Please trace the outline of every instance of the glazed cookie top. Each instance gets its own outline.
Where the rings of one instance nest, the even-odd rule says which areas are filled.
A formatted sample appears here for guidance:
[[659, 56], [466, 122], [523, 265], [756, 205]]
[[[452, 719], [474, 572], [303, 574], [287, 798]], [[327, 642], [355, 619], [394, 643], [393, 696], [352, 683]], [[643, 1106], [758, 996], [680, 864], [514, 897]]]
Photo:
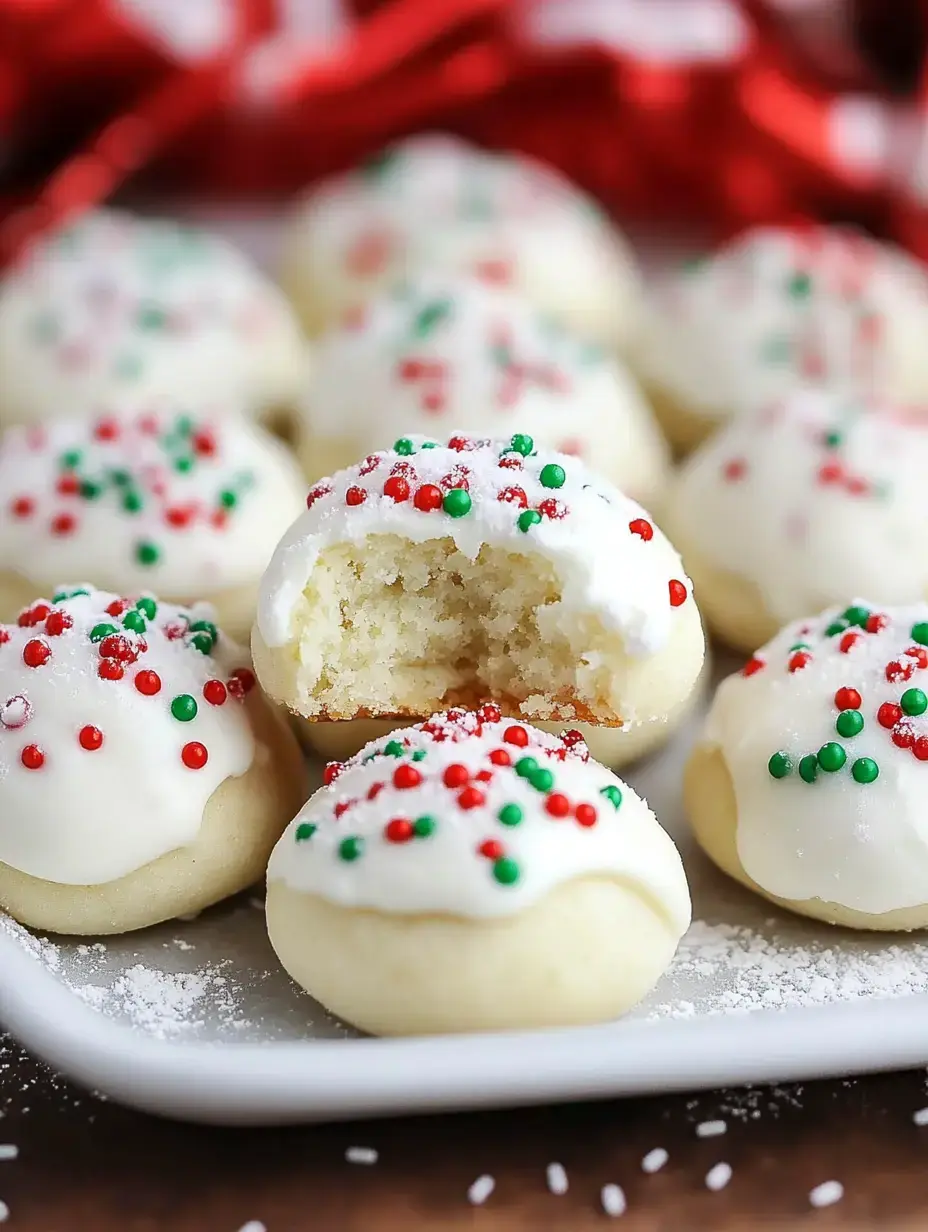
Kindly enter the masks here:
[[928, 396], [928, 352], [922, 343], [928, 329], [928, 281], [921, 267], [897, 249], [846, 229], [821, 227], [800, 231], [772, 228], [751, 229], [703, 261], [692, 262], [658, 294], [638, 359], [644, 375], [700, 415], [722, 418], [768, 403], [802, 384], [814, 383], [853, 392], [869, 391], [905, 400]]
[[608, 770], [591, 760], [577, 731], [558, 739], [527, 725], [501, 721], [499, 709], [490, 704], [477, 711], [453, 710], [369, 744], [347, 763], [329, 763], [324, 786], [314, 794], [280, 840], [271, 858], [268, 878], [347, 906], [407, 914], [438, 912], [474, 917], [507, 916], [526, 907], [560, 884], [581, 876], [609, 875], [638, 883], [681, 936], [690, 922], [690, 902], [679, 854], [645, 802]]
[[211, 621], [212, 609], [202, 603], [184, 610], [146, 596], [131, 600], [87, 587], [64, 590], [23, 610], [16, 625], [0, 625], [0, 665], [3, 671], [3, 696], [0, 700], [0, 862], [31, 876], [69, 885], [96, 885], [117, 879], [196, 838], [209, 797], [226, 778], [244, 774], [252, 764], [256, 746], [248, 716], [240, 701], [255, 683], [246, 652], [226, 639]]
[[737, 850], [745, 871], [767, 892], [792, 900], [820, 899], [873, 915], [926, 903], [928, 887], [928, 603], [888, 608], [857, 600], [847, 608], [831, 608], [818, 617], [790, 624], [719, 688], [707, 720], [703, 741], [720, 748], [732, 777], [737, 805]]
[[62, 413], [93, 411], [115, 399], [155, 396], [181, 397], [202, 406], [208, 400], [254, 411], [295, 399], [303, 376], [305, 343], [285, 298], [236, 250], [220, 238], [169, 220], [144, 219], [111, 210], [98, 210], [32, 249], [26, 261], [7, 275], [0, 287], [0, 369], [4, 374], [0, 414], [5, 421], [31, 421]]
[[909, 602], [925, 594], [928, 577], [928, 411], [805, 388], [763, 410], [742, 417], [711, 438], [686, 463], [672, 488], [667, 507], [667, 526], [709, 563], [749, 581], [756, 587], [769, 614], [783, 622], [857, 592], [878, 594], [887, 602]]
[[562, 603], [595, 612], [606, 627], [621, 634], [630, 655], [645, 656], [661, 649], [669, 638], [677, 609], [693, 600], [678, 554], [640, 506], [588, 470], [580, 460], [537, 448], [531, 436], [516, 433], [507, 442], [454, 434], [445, 445], [415, 434], [397, 439], [392, 450], [372, 454], [361, 463], [315, 485], [307, 497], [308, 508], [282, 539], [264, 576], [259, 599], [257, 626], [267, 646], [281, 646], [290, 639], [292, 614], [321, 553], [335, 543], [362, 543], [372, 534], [395, 534], [413, 543], [448, 538], [472, 561], [485, 543], [519, 554], [539, 554], [554, 562], [564, 583]]
[[598, 470], [639, 492], [655, 487], [668, 458], [666, 448], [650, 412], [631, 376], [596, 344], [577, 340], [518, 295], [471, 280], [421, 275], [348, 315], [343, 325], [329, 332], [321, 341], [303, 408], [312, 437], [355, 437], [363, 447], [387, 444], [405, 431], [433, 432], [441, 422], [499, 433], [515, 425], [562, 452], [592, 459]]
[[307, 283], [307, 294], [318, 296], [327, 321], [405, 275], [430, 269], [448, 273], [473, 273], [491, 283], [516, 287], [539, 307], [550, 310], [588, 336], [610, 345], [626, 343], [636, 322], [640, 285], [628, 247], [590, 199], [551, 169], [522, 156], [494, 154], [443, 134], [424, 134], [389, 147], [356, 170], [328, 181], [307, 196], [292, 222], [288, 256]]
[[59, 420], [8, 429], [0, 438], [0, 566], [46, 587], [61, 578], [90, 574], [96, 583], [122, 590], [152, 588], [176, 598], [215, 593], [246, 583], [256, 583], [282, 534], [304, 506], [305, 485], [293, 460], [275, 439], [237, 415], [213, 420], [165, 409], [132, 415], [124, 414]]

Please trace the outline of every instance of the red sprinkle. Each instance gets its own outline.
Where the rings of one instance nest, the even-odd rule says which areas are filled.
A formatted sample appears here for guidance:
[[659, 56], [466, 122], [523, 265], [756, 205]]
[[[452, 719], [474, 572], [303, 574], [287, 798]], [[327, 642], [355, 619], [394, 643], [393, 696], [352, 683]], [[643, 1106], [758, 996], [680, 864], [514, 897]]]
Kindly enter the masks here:
[[22, 657], [25, 664], [32, 668], [37, 668], [43, 665], [51, 658], [52, 652], [50, 646], [44, 641], [40, 639], [30, 639], [23, 648]]
[[[373, 472], [380, 465], [381, 459], [381, 455], [377, 454], [369, 454], [358, 467], [358, 471], [359, 475], [364, 476]], [[331, 486], [326, 489], [331, 492]]]
[[474, 786], [468, 786], [463, 789], [457, 797], [457, 802], [460, 808], [468, 810], [482, 806], [485, 802], [485, 796], [483, 792]]
[[448, 443], [448, 448], [458, 451], [468, 450], [474, 447], [470, 439], [463, 436], [452, 436]]
[[455, 789], [463, 786], [470, 780], [470, 774], [466, 766], [457, 762], [446, 767], [443, 776], [443, 782], [445, 786], [451, 789]]
[[61, 611], [51, 611], [46, 619], [44, 628], [47, 635], [52, 636], [61, 636], [65, 631], [73, 626], [73, 619], [69, 613]]
[[101, 657], [106, 658], [116, 659], [122, 662], [134, 662], [138, 657], [138, 650], [124, 635], [116, 634], [109, 634], [100, 642], [99, 649]]
[[174, 506], [167, 508], [164, 515], [167, 523], [171, 526], [178, 529], [183, 528], [190, 524], [193, 520], [195, 515], [195, 508], [189, 504], [185, 506]]
[[383, 494], [398, 503], [403, 502], [409, 499], [410, 491], [409, 484], [406, 479], [398, 475], [392, 475], [385, 482], [383, 486]]
[[669, 593], [671, 606], [678, 607], [684, 603], [687, 597], [687, 593], [685, 585], [681, 582], [674, 579], [669, 582]]
[[924, 736], [920, 736], [913, 744], [912, 749], [914, 756], [919, 760], [924, 761], [928, 761], [928, 737]]
[[765, 662], [758, 657], [754, 656], [746, 663], [742, 669], [742, 675], [748, 677], [760, 671], [766, 666]]
[[900, 748], [908, 748], [912, 747], [915, 741], [915, 736], [913, 728], [910, 722], [903, 720], [896, 725], [892, 732], [892, 740], [895, 745]]
[[541, 501], [538, 506], [538, 511], [544, 516], [556, 520], [560, 520], [566, 517], [569, 511], [567, 506], [556, 498], [550, 497]]
[[518, 504], [522, 509], [527, 508], [528, 504], [528, 499], [524, 489], [518, 486], [509, 486], [500, 490], [497, 499], [501, 502]]
[[205, 683], [202, 690], [204, 699], [210, 704], [216, 706], [222, 705], [226, 702], [228, 694], [226, 687], [220, 680], [212, 679]]
[[337, 779], [345, 767], [345, 763], [337, 761], [326, 763], [323, 774], [323, 779], [324, 785], [329, 785]]
[[499, 459], [498, 466], [505, 469], [523, 469], [523, 460], [521, 455], [517, 454], [506, 454]]
[[20, 612], [17, 619], [17, 623], [19, 627], [33, 627], [45, 619], [51, 610], [50, 604], [44, 603], [40, 603], [30, 608], [27, 608]]
[[868, 633], [877, 633], [887, 626], [889, 622], [889, 618], [883, 614], [873, 613], [866, 620], [865, 628]]
[[20, 758], [22, 764], [26, 769], [35, 770], [41, 768], [45, 761], [45, 757], [44, 753], [40, 747], [34, 744], [31, 744], [24, 747], [21, 753]]
[[118, 438], [119, 432], [118, 423], [113, 419], [109, 418], [105, 418], [98, 421], [95, 426], [94, 433], [95, 439], [102, 441], [112, 441]]
[[98, 668], [98, 674], [100, 678], [112, 681], [117, 681], [123, 678], [124, 672], [124, 667], [115, 659], [109, 658], [105, 658], [100, 661]]
[[859, 709], [862, 703], [861, 694], [855, 689], [846, 686], [837, 690], [834, 699], [835, 706], [840, 710], [854, 710]]
[[144, 695], [148, 696], [152, 696], [158, 693], [162, 687], [162, 683], [159, 676], [155, 671], [149, 670], [140, 670], [134, 678], [135, 689]]
[[476, 781], [484, 783], [488, 783], [492, 781], [493, 777], [493, 772], [488, 769], [481, 770], [474, 776]]
[[788, 662], [788, 670], [792, 673], [803, 668], [812, 661], [812, 655], [808, 652], [803, 650], [795, 653], [791, 656]]
[[558, 818], [563, 818], [569, 815], [571, 811], [571, 803], [567, 796], [562, 793], [556, 792], [551, 794], [546, 798], [545, 805], [546, 811], [552, 816]]
[[71, 533], [77, 528], [77, 519], [71, 513], [64, 513], [58, 515], [51, 520], [50, 527], [51, 533], [55, 535], [66, 535]]
[[184, 745], [181, 753], [181, 757], [184, 765], [193, 770], [198, 770], [204, 767], [208, 760], [208, 749], [200, 742], [193, 741]]
[[584, 803], [576, 806], [575, 815], [576, 819], [579, 824], [585, 827], [592, 827], [597, 822], [597, 812], [594, 806]]
[[35, 509], [35, 504], [33, 500], [25, 495], [14, 499], [10, 504], [10, 510], [13, 516], [17, 518], [25, 518], [31, 516]]
[[76, 475], [70, 473], [60, 476], [56, 484], [56, 489], [59, 494], [64, 495], [74, 495], [78, 493], [79, 489], [79, 482]]
[[306, 505], [309, 510], [318, 500], [332, 492], [331, 484], [321, 483], [312, 488], [308, 494], [306, 500]]
[[383, 791], [385, 784], [381, 782], [372, 784], [367, 793], [367, 800], [373, 800]]
[[640, 536], [644, 542], [650, 541], [653, 537], [654, 532], [653, 527], [648, 521], [642, 518], [636, 518], [629, 522], [629, 530], [632, 534]]
[[480, 722], [491, 723], [495, 723], [500, 722], [502, 717], [500, 707], [493, 703], [484, 703], [477, 712], [477, 717]]
[[888, 663], [885, 670], [886, 679], [891, 683], [897, 683], [907, 681], [914, 674], [916, 667], [913, 662], [903, 664], [897, 660]]
[[216, 453], [216, 440], [212, 433], [206, 430], [201, 429], [193, 434], [192, 438], [192, 442], [195, 452], [202, 456], [210, 456]]
[[431, 484], [424, 484], [416, 490], [413, 500], [414, 507], [420, 511], [427, 512], [434, 511], [442, 507], [443, 499], [442, 491], [438, 486]]
[[746, 461], [742, 458], [727, 460], [723, 467], [723, 474], [725, 479], [732, 482], [742, 479], [746, 473], [747, 469]]
[[495, 861], [504, 857], [505, 849], [502, 843], [497, 840], [486, 840], [478, 846], [477, 850], [479, 854], [490, 860]]
[[248, 668], [242, 667], [234, 670], [230, 675], [227, 682], [227, 687], [230, 694], [239, 700], [254, 689], [257, 684], [255, 674]]
[[336, 819], [341, 818], [352, 806], [355, 801], [339, 801], [335, 806], [333, 812]]
[[413, 766], [409, 764], [400, 764], [393, 773], [393, 783], [396, 788], [401, 789], [409, 789], [417, 787], [422, 782], [422, 777], [419, 771]]
[[353, 507], [359, 506], [365, 502], [367, 495], [366, 490], [356, 486], [348, 487], [345, 497], [345, 501], [348, 506]]
[[527, 746], [529, 739], [528, 734], [525, 728], [517, 725], [514, 725], [507, 728], [503, 735], [503, 739], [505, 743], [512, 744], [521, 747]]
[[823, 484], [829, 484], [838, 482], [843, 476], [843, 469], [840, 464], [832, 462], [825, 464], [819, 469], [818, 476], [819, 481]]
[[862, 640], [862, 635], [854, 631], [850, 631], [843, 634], [839, 642], [839, 650], [843, 653], [848, 653], [856, 644]]
[[79, 742], [82, 748], [88, 751], [96, 751], [102, 746], [104, 738], [102, 733], [99, 728], [91, 725], [87, 725], [82, 728], [79, 733]]
[[509, 753], [503, 748], [492, 750], [488, 758], [492, 764], [499, 766], [506, 766], [511, 765], [511, 758]]
[[128, 600], [123, 599], [115, 599], [105, 609], [108, 614], [114, 617], [118, 617], [124, 613], [129, 606]]
[[902, 717], [903, 712], [900, 705], [890, 702], [884, 702], [879, 707], [877, 713], [877, 720], [881, 726], [891, 730]]
[[409, 841], [413, 836], [414, 833], [412, 824], [408, 819], [402, 818], [394, 818], [384, 827], [384, 835], [387, 841], [394, 843], [401, 843]]
[[916, 660], [918, 667], [922, 669], [928, 667], [928, 651], [925, 647], [919, 646], [911, 646], [904, 652], [906, 656], [910, 657]]

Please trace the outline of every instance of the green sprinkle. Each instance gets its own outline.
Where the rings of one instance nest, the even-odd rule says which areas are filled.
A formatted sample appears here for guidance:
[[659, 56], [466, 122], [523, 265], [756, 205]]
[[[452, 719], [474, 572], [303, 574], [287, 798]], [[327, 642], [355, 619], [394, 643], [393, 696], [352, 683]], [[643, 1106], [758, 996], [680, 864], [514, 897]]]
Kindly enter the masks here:
[[398, 438], [394, 443], [393, 448], [394, 452], [403, 456], [408, 456], [413, 455], [416, 451], [414, 443], [408, 438]]
[[818, 761], [815, 755], [811, 754], [803, 757], [800, 761], [798, 769], [800, 777], [807, 783], [812, 783], [816, 780], [818, 772]]
[[192, 622], [189, 626], [190, 633], [198, 633], [202, 632], [208, 635], [214, 644], [218, 639], [219, 631], [216, 625], [212, 622], [204, 620], [199, 620]]
[[65, 600], [71, 597], [71, 592], [67, 590], [59, 590], [54, 593], [52, 600], [53, 604], [56, 604]]
[[139, 564], [146, 566], [151, 566], [157, 563], [160, 558], [160, 549], [153, 543], [147, 541], [143, 541], [137, 544], [135, 551], [135, 558]]
[[870, 615], [870, 610], [859, 605], [855, 605], [848, 608], [843, 612], [842, 617], [849, 624], [864, 627]]
[[403, 756], [406, 747], [399, 741], [392, 740], [385, 747], [383, 751], [386, 756], [400, 757]]
[[188, 455], [179, 455], [173, 462], [174, 469], [180, 473], [188, 473], [194, 468], [194, 459]]
[[424, 815], [415, 820], [413, 824], [413, 832], [416, 837], [423, 838], [430, 837], [437, 830], [437, 822], [432, 816]]
[[771, 756], [768, 762], [768, 770], [771, 776], [776, 779], [781, 779], [786, 777], [791, 774], [793, 767], [792, 760], [786, 752], [778, 751]]
[[828, 742], [819, 749], [817, 756], [818, 763], [822, 770], [831, 773], [839, 771], [844, 765], [847, 759], [847, 754], [843, 747], [835, 742]]
[[114, 469], [109, 472], [109, 478], [113, 484], [120, 487], [128, 485], [132, 482], [132, 475], [128, 470], [120, 469]]
[[137, 610], [130, 610], [124, 616], [122, 620], [123, 627], [139, 634], [145, 633], [147, 627], [147, 622], [143, 613]]
[[153, 304], [143, 304], [138, 311], [136, 321], [139, 328], [145, 330], [155, 330], [163, 328], [168, 318], [167, 313], [161, 308]]
[[143, 500], [140, 493], [135, 489], [130, 489], [124, 493], [121, 503], [124, 511], [128, 513], [135, 513], [140, 511], [143, 507]]
[[849, 709], [841, 712], [837, 717], [835, 725], [837, 733], [844, 738], [851, 738], [860, 733], [864, 726], [864, 718], [859, 710]]
[[427, 751], [423, 749], [419, 749], [414, 752], [412, 756], [412, 762], [420, 762], [425, 759], [427, 755]]
[[842, 433], [836, 430], [832, 430], [825, 433], [823, 439], [824, 445], [828, 448], [836, 448], [842, 444], [843, 438]]
[[616, 785], [609, 785], [600, 789], [600, 794], [610, 801], [617, 811], [622, 803], [622, 792]]
[[848, 626], [848, 622], [842, 619], [834, 622], [827, 627], [824, 634], [828, 637], [832, 637], [845, 631]]
[[900, 699], [900, 704], [906, 715], [917, 716], [923, 714], [928, 708], [928, 697], [925, 692], [917, 688], [910, 688], [903, 693]]
[[531, 527], [541, 521], [541, 516], [537, 511], [528, 509], [522, 511], [519, 515], [517, 522], [518, 528], [525, 534]]
[[238, 499], [237, 493], [229, 489], [225, 489], [219, 493], [219, 502], [222, 507], [228, 509], [234, 508], [237, 503]]
[[203, 632], [199, 632], [192, 635], [189, 640], [190, 645], [204, 655], [210, 655], [216, 641], [207, 633]]
[[916, 643], [923, 645], [928, 645], [928, 622], [919, 622], [914, 624], [909, 634]]
[[851, 768], [851, 772], [855, 781], [862, 784], [868, 784], [873, 782], [879, 776], [879, 767], [876, 761], [867, 757], [863, 757], [854, 761]]
[[451, 311], [451, 302], [449, 298], [428, 304], [418, 312], [413, 323], [413, 333], [415, 337], [420, 338], [427, 336]]
[[90, 500], [95, 499], [103, 493], [103, 485], [93, 480], [83, 480], [80, 485], [80, 494], [83, 499]]
[[117, 377], [126, 380], [132, 380], [138, 377], [141, 373], [143, 365], [139, 356], [128, 354], [118, 356], [114, 364], [114, 372]]
[[521, 808], [517, 804], [511, 803], [503, 806], [497, 814], [498, 820], [504, 825], [512, 827], [517, 825], [523, 820], [523, 813]]
[[540, 475], [540, 481], [544, 487], [552, 489], [558, 489], [562, 487], [566, 480], [566, 474], [564, 470], [560, 465], [553, 463], [549, 463], [542, 468]]
[[153, 620], [157, 612], [157, 604], [154, 598], [150, 596], [143, 596], [136, 601], [135, 608], [144, 614], [148, 620]]
[[62, 454], [59, 460], [60, 466], [65, 469], [72, 470], [81, 464], [82, 456], [82, 452], [76, 449], [67, 451]]
[[808, 649], [810, 644], [803, 642], [798, 642], [789, 647], [790, 653], [800, 650]]
[[[118, 632], [117, 626], [106, 622], [95, 625], [91, 630], [89, 636], [90, 640], [95, 643], [101, 641], [106, 637], [110, 635]], [[65, 592], [63, 597], [68, 598], [73, 596]], [[59, 601], [56, 595], [55, 602]]]
[[298, 825], [295, 832], [295, 841], [302, 842], [311, 839], [317, 830], [317, 826], [311, 823], [303, 822]]
[[195, 426], [193, 418], [188, 415], [181, 415], [175, 418], [174, 425], [175, 431], [182, 436], [189, 436], [192, 432]]
[[364, 842], [363, 838], [356, 836], [350, 836], [342, 840], [338, 847], [338, 854], [340, 859], [347, 862], [351, 862], [359, 858], [363, 852]]
[[790, 296], [794, 298], [805, 298], [810, 294], [812, 287], [811, 279], [809, 275], [801, 271], [796, 271], [790, 278], [787, 285], [787, 291]]
[[518, 453], [524, 456], [528, 456], [533, 453], [535, 447], [533, 438], [526, 434], [519, 433], [512, 436], [510, 443], [510, 450]]
[[421, 449], [433, 449], [438, 447], [438, 442], [432, 441], [426, 441], [421, 444]]
[[554, 776], [552, 772], [545, 768], [539, 768], [529, 777], [529, 781], [534, 788], [539, 792], [546, 793], [550, 792], [554, 785]]
[[530, 756], [526, 756], [519, 759], [515, 764], [515, 771], [521, 777], [530, 780], [540, 767], [536, 759]]
[[174, 718], [181, 722], [187, 722], [191, 721], [196, 717], [198, 710], [197, 702], [192, 695], [185, 694], [175, 696], [171, 703], [171, 712]]
[[442, 508], [450, 517], [459, 518], [467, 515], [472, 507], [472, 501], [468, 491], [463, 488], [452, 488], [444, 495]]
[[519, 879], [519, 868], [516, 862], [510, 858], [504, 857], [494, 862], [493, 867], [493, 876], [501, 885], [512, 885]]

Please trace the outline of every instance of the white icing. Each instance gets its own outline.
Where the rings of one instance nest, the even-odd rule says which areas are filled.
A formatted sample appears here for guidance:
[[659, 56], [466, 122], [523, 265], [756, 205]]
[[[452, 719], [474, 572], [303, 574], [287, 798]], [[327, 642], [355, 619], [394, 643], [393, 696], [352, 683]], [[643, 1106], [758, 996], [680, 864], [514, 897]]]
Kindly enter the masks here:
[[303, 408], [312, 438], [355, 438], [359, 451], [388, 445], [405, 432], [437, 432], [446, 424], [499, 434], [519, 428], [547, 445], [584, 458], [624, 489], [640, 493], [654, 490], [667, 460], [667, 449], [637, 385], [624, 368], [594, 344], [578, 341], [515, 294], [474, 280], [423, 275], [379, 297], [321, 338]]
[[706, 442], [685, 464], [669, 500], [668, 521], [705, 560], [754, 584], [768, 612], [782, 623], [856, 593], [875, 594], [888, 603], [913, 602], [928, 590], [928, 412], [805, 388], [767, 409], [742, 416]]
[[585, 335], [610, 345], [627, 343], [636, 325], [640, 287], [630, 251], [587, 196], [551, 169], [522, 156], [492, 154], [444, 134], [424, 134], [392, 146], [358, 170], [323, 183], [307, 196], [292, 222], [287, 277], [294, 275], [305, 285], [305, 295], [321, 300], [329, 321], [405, 275], [429, 270], [445, 273], [477, 273], [494, 282], [508, 284]]
[[[788, 626], [755, 656], [766, 665], [749, 676], [735, 674], [720, 685], [706, 723], [703, 740], [720, 748], [731, 774], [737, 803], [737, 850], [745, 872], [769, 893], [794, 901], [820, 899], [873, 915], [928, 903], [928, 763], [893, 742], [893, 729], [882, 726], [876, 715], [883, 702], [897, 703], [908, 688], [928, 689], [928, 648], [919, 645], [912, 628], [928, 619], [928, 603], [886, 608], [859, 599], [856, 604], [889, 620], [883, 631], [870, 633], [859, 627], [828, 637], [824, 632], [842, 614], [840, 607]], [[844, 686], [859, 691], [864, 727], [858, 735], [846, 739], [837, 732], [835, 693]], [[848, 760], [836, 773], [820, 770], [814, 783], [806, 783], [797, 771], [801, 757], [816, 754], [828, 741], [844, 746]], [[902, 719], [902, 726], [928, 755], [928, 715]], [[872, 783], [855, 782], [851, 767], [861, 757], [875, 760], [880, 774]], [[769, 758], [777, 751], [788, 753], [794, 769], [787, 777], [775, 779], [768, 770]], [[798, 643], [805, 643], [812, 658], [806, 665], [788, 669]], [[928, 625], [917, 633], [928, 640]]]
[[[246, 773], [255, 757], [255, 742], [245, 707], [231, 693], [219, 706], [205, 701], [202, 688], [209, 679], [225, 682], [248, 661], [247, 653], [221, 635], [210, 654], [193, 647], [186, 623], [212, 618], [208, 604], [181, 609], [161, 602], [143, 634], [120, 628], [136, 660], [124, 663], [124, 676], [116, 680], [100, 678], [104, 642], [90, 640], [90, 631], [102, 623], [120, 626], [125, 615], [113, 617], [105, 610], [118, 596], [92, 590], [53, 604], [53, 609], [74, 623], [58, 635], [46, 632], [46, 617], [32, 626], [0, 625], [0, 657], [6, 701], [0, 707], [0, 862], [32, 876], [68, 885], [96, 885], [115, 880], [196, 839], [208, 798], [225, 779]], [[171, 702], [178, 695], [192, 695], [198, 706], [194, 719], [179, 722], [171, 713]], [[186, 767], [181, 752], [190, 741], [205, 745], [209, 758], [200, 770]], [[24, 647], [35, 639], [51, 648], [46, 663], [32, 668], [23, 660]], [[152, 670], [161, 678], [160, 692], [146, 696], [134, 685], [137, 674]], [[103, 744], [93, 751], [82, 747], [78, 735], [86, 725], [103, 732]], [[27, 770], [21, 756], [26, 746], [37, 746], [44, 754], [44, 765]]]
[[[676, 931], [682, 935], [691, 919], [689, 898], [679, 854], [645, 802], [612, 773], [589, 758], [582, 742], [568, 749], [562, 741], [521, 723], [530, 743], [522, 748], [504, 740], [511, 722], [480, 721], [480, 713], [457, 711], [369, 744], [343, 767], [337, 778], [311, 798], [280, 840], [270, 860], [268, 878], [346, 906], [406, 914], [437, 912], [480, 918], [512, 915], [537, 901], [559, 884], [582, 876], [603, 875], [629, 881], [650, 898]], [[396, 817], [414, 822], [423, 816], [434, 819], [434, 833], [398, 842], [388, 840], [384, 827]], [[530, 757], [553, 775], [553, 786], [541, 791], [513, 768], [521, 757]], [[516, 862], [518, 877], [508, 885], [497, 880], [493, 870], [498, 857]], [[464, 765], [471, 776], [465, 785], [446, 787], [443, 776], [449, 765]], [[400, 766], [415, 769], [422, 778], [418, 786], [399, 788], [392, 777]], [[567, 797], [570, 814], [556, 817], [546, 811], [546, 802], [554, 792]], [[361, 855], [351, 861], [340, 857], [339, 846], [350, 837], [362, 839]], [[517, 805], [523, 817], [516, 825], [503, 824], [498, 815], [505, 805]], [[593, 807], [596, 824], [582, 826], [575, 815], [578, 804]], [[500, 748], [510, 755], [511, 766], [494, 765], [489, 755]], [[487, 840], [502, 844], [502, 857], [477, 851]], [[479, 791], [480, 801], [472, 807], [461, 807], [466, 789]], [[618, 809], [600, 791], [614, 787], [621, 795]], [[401, 757], [382, 753], [391, 740], [404, 746]], [[310, 825], [318, 827], [310, 837], [296, 837]], [[373, 800], [367, 798], [375, 784], [383, 785]], [[484, 772], [490, 776], [488, 783], [472, 777]], [[426, 753], [420, 761], [412, 760], [417, 750]]]
[[0, 287], [0, 369], [3, 373], [2, 412], [4, 419], [27, 422], [63, 413], [100, 412], [126, 397], [176, 397], [198, 406], [211, 402], [257, 411], [295, 399], [305, 363], [304, 342], [284, 296], [224, 240], [172, 221], [144, 219], [101, 209], [32, 249], [26, 262], [10, 272]]
[[724, 418], [779, 398], [800, 384], [814, 382], [845, 391], [867, 392], [907, 400], [928, 396], [928, 351], [923, 344], [928, 327], [928, 281], [922, 268], [899, 250], [843, 228], [817, 228], [806, 231], [763, 228], [748, 231], [696, 266], [677, 275], [657, 295], [637, 360], [647, 378], [702, 416]]
[[[41, 586], [54, 585], [58, 579], [88, 575], [99, 585], [126, 592], [148, 588], [181, 600], [257, 583], [280, 536], [305, 506], [305, 485], [292, 458], [276, 440], [239, 416], [206, 417], [180, 414], [175, 405], [130, 415], [127, 405], [120, 405], [121, 417], [66, 419], [8, 429], [0, 439], [0, 569], [11, 570]], [[154, 545], [158, 558], [148, 563], [139, 557], [143, 544]], [[94, 484], [92, 500], [70, 489], [83, 483]], [[74, 468], [62, 461], [73, 452], [80, 456]]]
[[[670, 580], [682, 582], [689, 603], [691, 588], [677, 553], [641, 507], [587, 469], [579, 460], [542, 449], [527, 457], [508, 449], [509, 442], [459, 438], [467, 448], [423, 447], [422, 436], [405, 437], [414, 452], [407, 456], [388, 450], [319, 483], [309, 495], [310, 506], [282, 538], [261, 583], [257, 621], [262, 637], [269, 647], [284, 645], [290, 637], [292, 616], [321, 553], [336, 543], [362, 544], [370, 534], [397, 534], [413, 544], [450, 537], [459, 551], [474, 561], [485, 543], [516, 554], [540, 555], [553, 564], [562, 583], [562, 604], [594, 614], [607, 629], [620, 633], [630, 655], [644, 657], [662, 648], [670, 636], [678, 609], [670, 605]], [[428, 484], [447, 490], [467, 484], [472, 505], [466, 516], [452, 517], [441, 508], [425, 513], [414, 506], [415, 491]], [[500, 498], [500, 492], [515, 487], [522, 490], [528, 510], [550, 510], [525, 532], [518, 527], [522, 504]], [[383, 494], [384, 484], [396, 470], [409, 475], [409, 499], [399, 502]], [[545, 488], [539, 477], [547, 465], [560, 465], [566, 475], [563, 487]], [[630, 528], [639, 519], [647, 520], [654, 536], [647, 541]], [[351, 507], [345, 499], [350, 488], [365, 492], [363, 503]], [[548, 618], [557, 619], [558, 612], [553, 604]]]

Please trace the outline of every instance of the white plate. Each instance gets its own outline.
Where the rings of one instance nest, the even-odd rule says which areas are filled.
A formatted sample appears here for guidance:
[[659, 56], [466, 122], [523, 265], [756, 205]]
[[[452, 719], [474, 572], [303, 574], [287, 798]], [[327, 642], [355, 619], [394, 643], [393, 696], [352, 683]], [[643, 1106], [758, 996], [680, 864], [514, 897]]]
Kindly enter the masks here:
[[260, 902], [246, 896], [186, 922], [176, 922], [93, 946], [68, 940], [40, 941], [9, 921], [0, 924], [0, 1018], [26, 1045], [67, 1075], [117, 1100], [153, 1112], [197, 1121], [270, 1124], [429, 1110], [446, 1110], [808, 1078], [928, 1063], [928, 946], [911, 938], [856, 935], [782, 915], [718, 875], [687, 841], [679, 804], [680, 768], [692, 731], [628, 777], [647, 797], [680, 843], [691, 879], [697, 920], [677, 962], [645, 1004], [620, 1023], [587, 1029], [385, 1041], [361, 1038], [333, 1021], [280, 971], [266, 939]]

